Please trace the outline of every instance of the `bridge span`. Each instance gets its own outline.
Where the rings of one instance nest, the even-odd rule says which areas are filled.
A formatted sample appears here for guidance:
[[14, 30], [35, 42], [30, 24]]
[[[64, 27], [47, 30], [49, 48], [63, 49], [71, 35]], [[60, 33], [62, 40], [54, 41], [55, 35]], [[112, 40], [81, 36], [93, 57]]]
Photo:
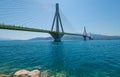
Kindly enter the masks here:
[[[11, 25], [4, 24], [0, 24], [0, 29], [14, 30], [24, 31], [37, 32], [47, 33], [51, 35], [54, 39], [55, 42], [60, 42], [62, 37], [64, 36], [62, 35], [72, 35], [79, 36], [83, 36], [84, 40], [86, 40], [86, 38], [90, 39], [90, 40], [94, 39], [89, 35], [87, 33], [85, 27], [84, 28], [83, 34], [71, 33], [64, 32], [62, 22], [59, 11], [59, 5], [57, 2], [56, 6], [56, 10], [55, 15], [53, 21], [53, 22], [51, 30], [38, 29], [34, 28], [23, 27]], [[56, 30], [55, 31], [53, 30], [54, 26], [55, 24]], [[61, 27], [61, 32], [60, 30]]]
[[[31, 28], [23, 27], [10, 25], [2, 24], [0, 24], [0, 29], [13, 30], [23, 31], [36, 32], [40, 32], [44, 33], [55, 34], [57, 32], [55, 31], [45, 30], [41, 29]], [[83, 34], [71, 33], [63, 32], [59, 32], [59, 34], [73, 35], [78, 36], [85, 36]], [[90, 39], [91, 41], [92, 39], [92, 37], [91, 36], [87, 36], [86, 34], [86, 37]]]

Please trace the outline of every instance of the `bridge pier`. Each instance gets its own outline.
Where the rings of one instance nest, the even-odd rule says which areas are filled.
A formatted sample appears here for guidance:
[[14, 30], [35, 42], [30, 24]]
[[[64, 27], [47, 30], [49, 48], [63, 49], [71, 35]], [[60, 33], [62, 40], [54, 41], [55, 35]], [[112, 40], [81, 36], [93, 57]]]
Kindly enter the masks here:
[[86, 36], [83, 36], [84, 41], [88, 40], [87, 39]]
[[56, 42], [61, 42], [61, 38], [62, 38], [64, 34], [62, 33], [50, 33], [50, 34], [53, 38], [55, 43]]

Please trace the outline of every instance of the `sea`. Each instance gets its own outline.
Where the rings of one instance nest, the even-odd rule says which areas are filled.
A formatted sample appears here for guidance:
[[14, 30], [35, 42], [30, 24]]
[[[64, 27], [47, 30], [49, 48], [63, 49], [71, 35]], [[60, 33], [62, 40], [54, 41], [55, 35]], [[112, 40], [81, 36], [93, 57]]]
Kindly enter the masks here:
[[51, 41], [31, 40], [26, 40], [22, 41], [18, 40], [19, 41], [12, 40], [14, 41], [0, 41], [0, 73], [12, 75], [13, 74], [17, 71], [22, 69], [31, 70], [29, 71], [37, 69], [41, 71], [48, 70], [49, 73], [52, 74], [57, 75], [57, 74], [61, 75], [60, 77], [64, 76], [67, 77], [120, 77], [120, 40], [90, 40], [86, 41], [80, 40], [56, 42]]

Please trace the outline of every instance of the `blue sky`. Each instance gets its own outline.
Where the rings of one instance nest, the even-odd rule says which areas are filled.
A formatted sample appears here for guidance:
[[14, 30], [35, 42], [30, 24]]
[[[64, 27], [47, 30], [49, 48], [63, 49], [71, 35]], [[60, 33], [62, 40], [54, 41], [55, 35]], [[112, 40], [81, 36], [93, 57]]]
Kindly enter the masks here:
[[[2, 23], [14, 25], [19, 25], [27, 27], [32, 27], [37, 28], [50, 30], [51, 28], [52, 23], [55, 10], [55, 4], [58, 3], [59, 3], [60, 7], [60, 11], [64, 29], [66, 32], [77, 33], [82, 33], [84, 25], [87, 29], [87, 32], [89, 32], [97, 34], [112, 35], [116, 35], [120, 36], [120, 0], [0, 0], [0, 23]], [[0, 30], [0, 38], [19, 39], [27, 39], [35, 37], [46, 37], [51, 35], [43, 33], [28, 32], [18, 31]]]

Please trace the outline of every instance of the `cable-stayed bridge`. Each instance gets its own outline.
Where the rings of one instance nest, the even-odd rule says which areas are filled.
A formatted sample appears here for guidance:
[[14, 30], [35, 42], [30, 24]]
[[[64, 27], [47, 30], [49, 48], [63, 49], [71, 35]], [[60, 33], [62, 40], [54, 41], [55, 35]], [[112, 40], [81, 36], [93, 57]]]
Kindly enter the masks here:
[[[56, 7], [56, 9], [53, 21], [52, 25], [51, 30], [47, 30], [34, 28], [23, 27], [11, 25], [4, 24], [0, 24], [0, 29], [14, 30], [25, 31], [36, 32], [49, 33], [53, 38], [55, 42], [60, 42], [62, 37], [65, 35], [69, 35], [82, 36], [84, 39], [85, 41], [87, 38], [91, 40], [94, 39], [90, 36], [92, 35], [88, 35], [85, 27], [84, 28], [83, 34], [71, 33], [66, 32], [64, 31], [62, 22], [59, 11], [59, 5], [57, 2]], [[55, 26], [55, 30], [54, 28]]]

